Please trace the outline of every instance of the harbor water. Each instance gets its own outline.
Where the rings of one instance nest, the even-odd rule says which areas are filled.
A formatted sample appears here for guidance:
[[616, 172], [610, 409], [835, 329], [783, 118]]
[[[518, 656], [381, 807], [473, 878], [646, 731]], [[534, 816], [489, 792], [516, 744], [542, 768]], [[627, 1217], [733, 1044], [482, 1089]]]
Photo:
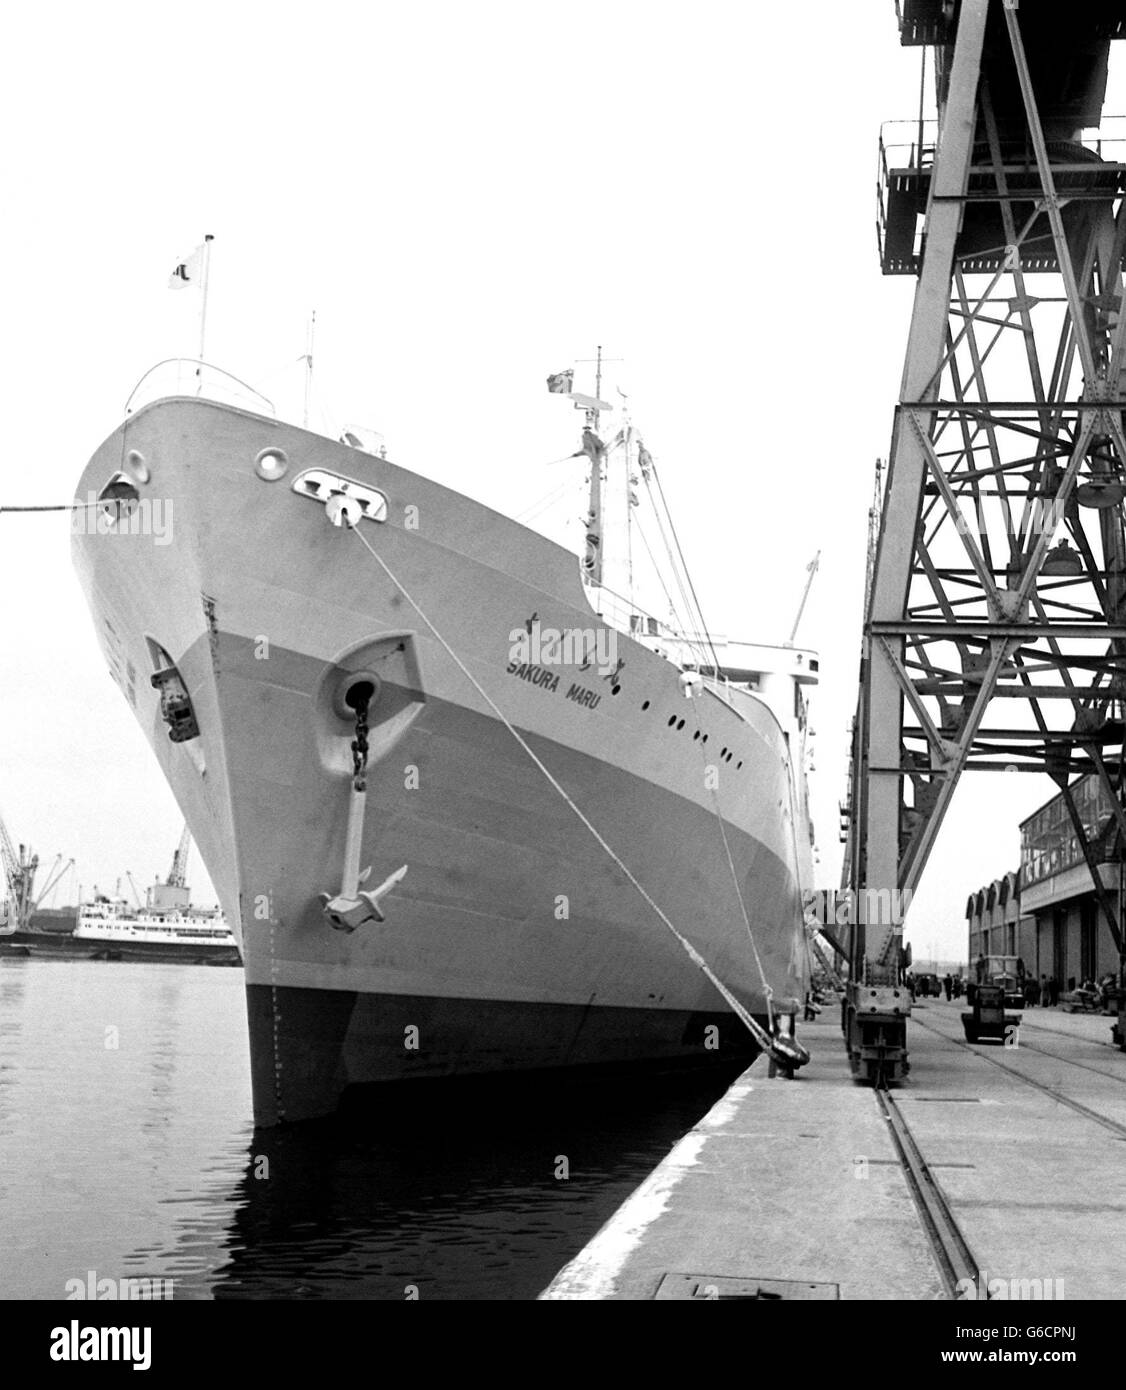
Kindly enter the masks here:
[[256, 1132], [252, 1123], [242, 970], [191, 965], [23, 959], [0, 960], [0, 1298], [65, 1299], [90, 1279], [171, 1279], [174, 1299], [533, 1299], [727, 1087], [732, 1075], [587, 1084], [527, 1080], [495, 1090], [418, 1086], [358, 1121]]

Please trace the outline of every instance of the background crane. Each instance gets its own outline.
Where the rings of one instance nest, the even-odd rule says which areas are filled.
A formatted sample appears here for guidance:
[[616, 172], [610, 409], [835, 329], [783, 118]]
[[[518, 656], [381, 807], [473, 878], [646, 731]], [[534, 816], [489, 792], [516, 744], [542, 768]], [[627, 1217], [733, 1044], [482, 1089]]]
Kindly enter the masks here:
[[31, 900], [38, 860], [21, 843], [18, 853], [0, 813], [0, 865], [3, 871], [4, 900], [0, 908], [0, 928], [8, 935], [24, 928], [30, 916]]
[[62, 854], [58, 855], [39, 895], [35, 895], [35, 880], [40, 860], [22, 843], [17, 849], [0, 813], [0, 870], [2, 874], [0, 902], [0, 933], [8, 935], [28, 929], [32, 915], [47, 894], [55, 888], [64, 874], [73, 866], [74, 860], [63, 861]]
[[185, 888], [186, 881], [187, 864], [191, 841], [189, 830], [186, 823], [179, 844], [174, 854], [166, 883], [168, 887], [179, 888]]

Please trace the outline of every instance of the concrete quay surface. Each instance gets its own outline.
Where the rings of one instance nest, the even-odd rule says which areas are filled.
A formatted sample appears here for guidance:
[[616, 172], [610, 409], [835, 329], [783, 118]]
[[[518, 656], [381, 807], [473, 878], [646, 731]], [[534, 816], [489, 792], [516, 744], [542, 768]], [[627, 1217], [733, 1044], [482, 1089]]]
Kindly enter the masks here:
[[[896, 1149], [872, 1089], [851, 1079], [835, 1008], [828, 1004], [819, 1021], [800, 1030], [813, 1059], [794, 1081], [769, 1078], [762, 1058], [748, 1069], [540, 1296], [544, 1299], [637, 1300], [734, 1296], [755, 1285], [790, 1296], [913, 1301], [950, 1298]], [[1117, 1239], [1126, 1215], [1126, 1055], [1108, 1046], [1111, 1019], [1030, 1009], [1015, 1046], [963, 1044], [960, 1016], [965, 1001], [918, 1001], [909, 1026], [910, 1075], [892, 1094], [986, 1281], [1037, 1281], [1047, 1297], [1059, 1299], [1126, 1298], [1126, 1274]]]

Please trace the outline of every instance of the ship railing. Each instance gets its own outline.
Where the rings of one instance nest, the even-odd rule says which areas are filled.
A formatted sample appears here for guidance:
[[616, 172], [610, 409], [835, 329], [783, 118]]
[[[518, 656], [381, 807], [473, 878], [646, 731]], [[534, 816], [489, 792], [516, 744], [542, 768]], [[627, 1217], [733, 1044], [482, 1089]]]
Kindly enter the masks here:
[[657, 646], [660, 654], [674, 660], [678, 659], [669, 650], [670, 646], [680, 649], [688, 647], [694, 655], [691, 664], [711, 664], [709, 637], [702, 632], [689, 632], [658, 618], [635, 601], [603, 585], [590, 589], [590, 597], [598, 615], [614, 628], [644, 644]]
[[123, 413], [127, 416], [153, 401], [174, 396], [192, 396], [238, 406], [276, 418], [278, 413], [273, 402], [260, 392], [228, 371], [198, 359], [170, 358], [158, 362], [142, 376], [126, 401]]
[[682, 670], [694, 670], [700, 672], [706, 687], [731, 705], [731, 682], [717, 665], [712, 655], [713, 643], [724, 644], [724, 638], [697, 631], [686, 631], [658, 618], [630, 599], [604, 586], [591, 590], [591, 597], [598, 615], [612, 627], [646, 646]]

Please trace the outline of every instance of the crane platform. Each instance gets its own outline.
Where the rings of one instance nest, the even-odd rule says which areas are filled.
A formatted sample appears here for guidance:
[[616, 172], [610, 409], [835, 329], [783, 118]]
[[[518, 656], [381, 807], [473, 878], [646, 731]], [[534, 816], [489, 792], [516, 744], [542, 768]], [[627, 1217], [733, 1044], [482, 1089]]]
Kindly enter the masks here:
[[[879, 199], [877, 231], [881, 266], [884, 275], [918, 275], [925, 248], [925, 215], [930, 201], [937, 123], [886, 122], [879, 141]], [[1002, 146], [1000, 164], [995, 166], [988, 142], [975, 143], [965, 196], [966, 213], [955, 244], [955, 254], [962, 274], [994, 273], [1003, 270], [1011, 253], [998, 204], [1006, 198], [1015, 222], [1022, 226], [1036, 219], [1041, 192], [1040, 176], [1030, 149], [1020, 142]], [[1063, 210], [1063, 224], [1072, 240], [1080, 236], [1091, 202], [1108, 206], [1126, 191], [1126, 121], [1116, 120], [1085, 141], [1056, 141], [1048, 145], [1057, 195], [1069, 204]], [[1044, 218], [1038, 234], [1024, 239], [1021, 264], [1025, 274], [1059, 273], [1059, 255]], [[1003, 180], [1004, 194], [999, 192], [999, 180]]]

